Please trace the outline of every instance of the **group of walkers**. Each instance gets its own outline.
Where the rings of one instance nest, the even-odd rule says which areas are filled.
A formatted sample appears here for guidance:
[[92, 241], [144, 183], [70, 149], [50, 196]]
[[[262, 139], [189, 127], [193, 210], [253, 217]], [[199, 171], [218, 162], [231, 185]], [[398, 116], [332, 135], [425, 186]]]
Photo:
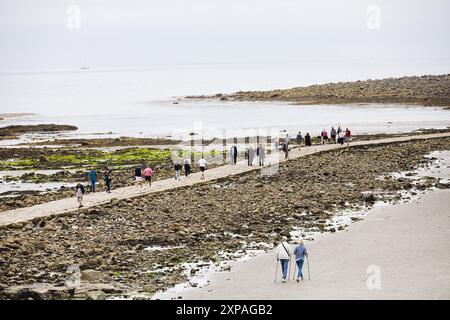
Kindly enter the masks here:
[[[330, 143], [335, 143], [343, 145], [345, 143], [349, 144], [352, 140], [352, 136], [351, 132], [347, 127], [345, 131], [339, 126], [337, 130], [333, 126], [328, 134], [327, 130], [323, 129], [321, 133], [319, 138], [322, 145]], [[310, 135], [308, 132], [303, 138], [301, 131], [299, 131], [296, 138], [298, 144], [300, 145], [304, 142], [304, 146], [312, 146], [312, 140]]]
[[135, 182], [136, 186], [142, 188], [146, 182], [150, 188], [153, 174], [153, 170], [148, 166], [146, 166], [143, 170], [142, 167], [136, 167], [134, 170], [134, 174]]
[[[288, 269], [290, 274], [290, 263], [293, 257], [294, 259], [295, 263], [294, 274], [295, 278], [295, 269], [298, 269], [296, 277], [296, 281], [299, 282], [304, 279], [302, 271], [303, 265], [306, 257], [308, 259], [308, 253], [302, 238], [299, 239], [297, 245], [293, 251], [292, 248], [288, 241], [287, 237], [283, 236], [281, 242], [276, 248], [277, 260], [277, 270], [278, 268], [278, 263], [281, 263], [282, 282], [286, 282], [289, 278]], [[276, 283], [277, 272], [276, 270], [275, 279]]]
[[[152, 179], [154, 172], [150, 166], [134, 167], [134, 182], [137, 187], [143, 188], [146, 183], [149, 187], [151, 187]], [[186, 158], [183, 160], [182, 164], [177, 161], [174, 164], [175, 176], [175, 180], [180, 180], [182, 170], [184, 170], [185, 176], [188, 177], [191, 173], [191, 167], [190, 160]], [[87, 175], [89, 183], [89, 189], [90, 193], [95, 193], [96, 189], [98, 175], [96, 170], [92, 169]], [[106, 167], [103, 177], [105, 188], [105, 192], [111, 193], [112, 183], [112, 169]], [[82, 200], [85, 193], [85, 188], [82, 183], [78, 183], [75, 188], [75, 195], [79, 204], [79, 207], [83, 207]], [[198, 161], [198, 165], [201, 172], [201, 179], [205, 179], [205, 171], [207, 166], [207, 162], [203, 157]]]
[[[337, 143], [342, 145], [346, 142], [348, 146], [352, 139], [351, 131], [347, 128], [344, 132], [339, 125], [337, 131], [333, 126], [329, 133], [324, 128], [320, 135], [320, 140], [322, 145], [330, 143]], [[245, 156], [247, 160], [247, 165], [252, 167], [256, 154], [258, 166], [264, 166], [266, 155], [265, 147], [259, 142], [256, 147], [250, 146], [245, 150]], [[146, 182], [151, 188], [152, 177], [154, 173], [153, 169], [148, 166], [134, 168], [135, 185], [142, 188]], [[176, 161], [173, 166], [175, 173], [174, 179], [180, 181], [182, 170], [187, 178], [191, 173], [191, 161], [186, 157], [182, 162]], [[112, 186], [112, 169], [106, 168], [103, 175], [103, 179], [105, 184], [105, 191], [110, 194]], [[90, 193], [96, 192], [97, 175], [97, 171], [93, 169], [88, 173], [88, 177]], [[306, 146], [311, 146], [313, 142], [308, 132], [303, 138], [301, 131], [299, 131], [296, 138], [298, 145], [304, 144]], [[84, 186], [79, 182], [75, 188], [75, 193], [80, 207], [83, 206], [82, 201], [85, 190]], [[236, 165], [238, 158], [238, 149], [235, 144], [230, 148], [229, 155], [231, 165]], [[281, 146], [287, 160], [289, 156], [290, 146], [290, 137], [287, 133]], [[201, 179], [205, 179], [205, 173], [208, 163], [203, 157], [197, 161], [201, 174]]]
[[[180, 163], [179, 161], [175, 161], [174, 166], [173, 165], [175, 172], [175, 180], [180, 180], [181, 178], [181, 174], [183, 170], [186, 178], [191, 174], [191, 164], [190, 159], [186, 158]], [[206, 160], [202, 157], [201, 157], [198, 162], [198, 166], [200, 170], [201, 174], [201, 179], [205, 179], [205, 172], [208, 164]]]
[[[183, 170], [186, 178], [191, 174], [191, 163], [190, 159], [186, 158], [180, 163], [179, 161], [175, 161], [174, 165], [175, 175], [175, 180], [180, 180], [181, 178], [181, 174]], [[206, 164], [207, 166], [206, 159], [205, 161], [201, 161], [202, 167], [205, 169], [200, 169], [203, 173], [206, 169]], [[201, 160], [205, 160], [203, 158], [199, 159]], [[199, 167], [200, 165], [200, 161], [199, 162]]]
[[[88, 172], [87, 176], [89, 183], [89, 189], [90, 193], [94, 193], [96, 190], [97, 179], [98, 175], [96, 170], [94, 169], [93, 169]], [[112, 169], [111, 169], [107, 167], [104, 172], [103, 179], [105, 183], [105, 190], [108, 194], [109, 193], [111, 192], [112, 182]], [[75, 195], [79, 204], [79, 208], [83, 207], [83, 202], [82, 204], [83, 197], [85, 193], [85, 188], [83, 184], [82, 183], [78, 183], [75, 188]]]
[[[96, 170], [92, 169], [92, 170], [88, 172], [89, 189], [90, 193], [94, 193], [96, 189], [97, 177], [98, 175]], [[111, 192], [112, 182], [112, 169], [106, 167], [103, 178], [105, 183], [105, 190], [108, 194], [109, 193]], [[78, 183], [75, 188], [75, 195], [79, 204], [79, 208], [83, 207], [83, 202], [82, 204], [83, 197], [85, 193], [85, 188], [83, 184], [82, 183]]]
[[331, 128], [330, 133], [330, 137], [329, 139], [328, 133], [324, 128], [321, 134], [321, 144], [323, 145], [329, 143], [327, 142], [333, 143], [337, 143], [343, 145], [345, 141], [348, 145], [352, 139], [351, 135], [351, 131], [347, 128], [344, 132], [339, 125], [337, 130], [333, 127]]
[[[257, 162], [259, 166], [264, 166], [265, 159], [266, 155], [266, 152], [264, 146], [260, 143], [255, 147], [257, 148], [253, 148], [253, 146], [249, 146], [247, 150], [245, 150], [245, 157], [247, 160], [247, 165], [249, 166], [253, 166], [253, 164], [256, 154], [257, 160]], [[233, 145], [230, 149], [229, 155], [230, 159], [230, 163], [231, 165], [235, 165], [237, 164], [238, 152], [237, 146]]]

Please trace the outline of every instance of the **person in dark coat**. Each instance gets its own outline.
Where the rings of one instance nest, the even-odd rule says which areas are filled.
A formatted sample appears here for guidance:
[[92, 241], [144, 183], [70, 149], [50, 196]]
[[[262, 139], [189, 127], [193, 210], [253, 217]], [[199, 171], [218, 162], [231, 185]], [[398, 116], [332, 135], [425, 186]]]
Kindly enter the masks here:
[[143, 187], [142, 170], [142, 168], [141, 167], [137, 167], [134, 169], [135, 185], [141, 188]]
[[301, 132], [299, 131], [296, 137], [297, 142], [299, 146], [300, 146], [303, 140], [303, 138]]
[[176, 161], [174, 165], [175, 175], [175, 180], [180, 180], [181, 173], [182, 167], [182, 166], [177, 160], [177, 163]]
[[287, 159], [288, 158], [289, 148], [288, 144], [285, 141], [282, 145], [282, 150], [285, 154], [285, 159]]
[[230, 152], [231, 164], [236, 165], [237, 161], [237, 157], [238, 153], [237, 148], [236, 146], [232, 146], [230, 150]]
[[106, 168], [104, 175], [105, 186], [106, 188], [106, 192], [109, 193], [111, 192], [111, 187], [112, 179], [111, 174], [112, 176], [112, 171], [113, 170]]
[[185, 176], [188, 177], [191, 172], [190, 160], [187, 158], [183, 160], [183, 164], [185, 173]]
[[305, 136], [305, 145], [307, 146], [311, 146], [312, 144], [311, 139], [311, 137], [308, 132]]
[[338, 141], [336, 140], [337, 134], [336, 129], [333, 127], [332, 127], [330, 132], [331, 140], [332, 143], [336, 143]]

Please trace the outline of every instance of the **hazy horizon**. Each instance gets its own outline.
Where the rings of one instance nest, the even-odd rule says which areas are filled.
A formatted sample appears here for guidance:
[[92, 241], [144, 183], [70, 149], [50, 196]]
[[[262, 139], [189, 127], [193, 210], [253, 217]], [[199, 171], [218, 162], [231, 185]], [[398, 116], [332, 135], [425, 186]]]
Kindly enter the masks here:
[[385, 74], [389, 75], [389, 65], [401, 64], [408, 75], [431, 71], [436, 74], [450, 73], [450, 43], [446, 41], [450, 23], [447, 17], [450, 7], [450, 3], [444, 0], [420, 1], [385, 1], [348, 0], [337, 3], [331, 0], [307, 1], [281, 0], [243, 0], [239, 1], [197, 0], [190, 1], [172, 0], [162, 2], [133, 0], [129, 1], [47, 0], [37, 2], [30, 0], [3, 0], [0, 5], [0, 72], [47, 70], [72, 70], [85, 64], [86, 59], [89, 66], [98, 70], [106, 68], [127, 68], [164, 65], [243, 64], [302, 62], [307, 63], [336, 63], [351, 68], [355, 63], [363, 65], [378, 65], [386, 70]]

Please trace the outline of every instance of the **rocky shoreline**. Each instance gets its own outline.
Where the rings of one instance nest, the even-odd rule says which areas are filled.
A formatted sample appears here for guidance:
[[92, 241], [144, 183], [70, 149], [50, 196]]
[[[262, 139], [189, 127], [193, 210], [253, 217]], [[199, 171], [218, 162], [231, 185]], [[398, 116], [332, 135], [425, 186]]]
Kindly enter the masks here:
[[[108, 204], [55, 217], [39, 218], [27, 223], [21, 223], [0, 229], [0, 298], [12, 299], [71, 298], [130, 297], [141, 294], [149, 296], [158, 291], [187, 280], [184, 264], [192, 262], [206, 262], [219, 263], [223, 254], [244, 250], [253, 242], [253, 249], [273, 243], [282, 235], [290, 236], [291, 230], [300, 227], [305, 230], [338, 232], [326, 223], [337, 212], [371, 206], [378, 200], [397, 201], [401, 198], [396, 193], [401, 190], [425, 190], [430, 187], [449, 188], [450, 184], [429, 177], [413, 185], [409, 179], [392, 176], [391, 172], [410, 171], [434, 161], [423, 156], [435, 150], [450, 150], [450, 138], [442, 138], [382, 145], [354, 147], [319, 153], [282, 163], [275, 175], [263, 175], [256, 171], [200, 184], [124, 200], [113, 200]], [[82, 274], [80, 287], [72, 289], [66, 283], [74, 268], [79, 268]]]
[[2, 127], [0, 127], [0, 140], [13, 139], [17, 139], [19, 135], [27, 133], [52, 133], [62, 131], [74, 131], [79, 129], [76, 126], [70, 125], [42, 124], [37, 125], [13, 125]]
[[290, 89], [282, 89], [266, 91], [241, 91], [229, 94], [218, 94], [211, 96], [188, 96], [187, 99], [216, 99], [224, 101], [228, 100], [237, 101], [284, 101], [299, 104], [363, 104], [383, 103], [384, 104], [410, 104], [428, 106], [442, 106], [450, 108], [450, 74], [443, 75], [431, 75], [396, 78], [390, 78], [378, 80], [367, 80], [363, 81], [331, 83], [304, 87], [298, 87]]

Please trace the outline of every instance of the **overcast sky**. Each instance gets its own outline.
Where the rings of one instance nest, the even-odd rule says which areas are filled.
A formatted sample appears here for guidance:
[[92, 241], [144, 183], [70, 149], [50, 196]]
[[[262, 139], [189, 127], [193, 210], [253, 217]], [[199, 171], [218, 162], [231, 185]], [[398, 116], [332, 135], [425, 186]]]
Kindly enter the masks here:
[[[140, 0], [0, 0], [0, 71], [73, 68], [82, 65], [87, 56], [89, 65], [99, 67], [117, 67], [166, 64], [275, 62], [284, 61], [358, 59], [385, 59], [442, 61], [443, 72], [449, 71], [450, 45], [448, 33], [450, 29], [450, 1], [444, 0], [308, 0]], [[81, 9], [79, 19], [77, 15], [77, 8]]]

